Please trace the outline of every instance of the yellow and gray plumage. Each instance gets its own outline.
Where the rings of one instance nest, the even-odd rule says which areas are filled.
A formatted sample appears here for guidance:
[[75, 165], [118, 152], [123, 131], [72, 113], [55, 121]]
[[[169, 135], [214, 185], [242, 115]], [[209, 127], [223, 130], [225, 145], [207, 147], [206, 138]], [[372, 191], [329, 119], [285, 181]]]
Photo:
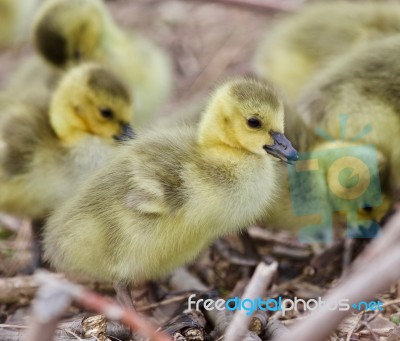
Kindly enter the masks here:
[[[308, 127], [322, 129], [335, 139], [339, 140], [344, 137], [346, 141], [355, 141], [362, 144], [371, 144], [380, 152], [387, 161], [389, 166], [393, 189], [399, 190], [400, 182], [400, 153], [397, 144], [400, 140], [400, 104], [397, 93], [400, 86], [400, 64], [396, 56], [400, 51], [400, 34], [370, 44], [356, 49], [338, 60], [317, 76], [302, 95], [299, 102], [299, 113]], [[341, 115], [347, 115], [345, 132], [341, 127]]]
[[311, 4], [284, 19], [279, 23], [267, 34], [265, 39], [260, 45], [255, 58], [255, 68], [258, 75], [269, 79], [279, 84], [292, 101], [296, 101], [306, 83], [312, 79], [317, 73], [337, 58], [348, 52], [355, 47], [365, 45], [372, 41], [378, 40], [387, 36], [400, 33], [400, 4], [391, 2], [382, 3], [372, 2], [347, 2], [342, 1], [333, 3]]
[[[130, 120], [132, 103], [128, 92], [121, 81], [109, 71], [98, 65], [83, 65], [68, 72], [57, 87], [50, 104], [9, 99], [1, 108], [0, 117], [0, 210], [18, 216], [32, 218], [41, 218], [50, 210], [58, 205], [74, 191], [76, 186], [90, 174], [112, 156], [116, 143], [113, 138], [126, 132]], [[102, 117], [111, 114], [115, 117]]]

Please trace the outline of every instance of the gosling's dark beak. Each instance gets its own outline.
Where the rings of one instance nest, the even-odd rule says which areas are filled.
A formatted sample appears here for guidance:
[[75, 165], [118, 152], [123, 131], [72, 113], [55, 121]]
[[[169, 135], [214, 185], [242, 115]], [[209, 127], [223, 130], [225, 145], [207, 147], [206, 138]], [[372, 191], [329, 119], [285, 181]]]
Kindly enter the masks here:
[[266, 145], [263, 147], [266, 152], [286, 162], [287, 163], [292, 164], [297, 161], [299, 157], [297, 151], [292, 145], [290, 141], [286, 138], [284, 134], [275, 132], [272, 132], [271, 135], [273, 137], [274, 143], [273, 145]]
[[120, 141], [126, 141], [132, 139], [134, 136], [134, 132], [130, 124], [126, 123], [120, 123], [121, 131], [122, 132], [118, 135], [115, 135], [114, 138], [115, 140]]

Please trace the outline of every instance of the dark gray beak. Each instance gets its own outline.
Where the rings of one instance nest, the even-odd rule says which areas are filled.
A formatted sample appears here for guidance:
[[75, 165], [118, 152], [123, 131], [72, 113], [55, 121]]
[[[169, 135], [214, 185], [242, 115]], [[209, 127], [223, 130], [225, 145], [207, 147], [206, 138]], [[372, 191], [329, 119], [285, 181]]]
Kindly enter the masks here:
[[115, 135], [114, 138], [115, 140], [120, 141], [126, 141], [132, 139], [134, 136], [134, 132], [130, 124], [124, 123], [122, 123], [120, 124], [121, 128], [121, 132], [119, 135]]
[[263, 147], [266, 152], [286, 162], [287, 163], [292, 164], [297, 161], [299, 157], [297, 151], [292, 145], [290, 141], [286, 138], [284, 134], [275, 132], [272, 132], [271, 135], [273, 137], [274, 143], [273, 145], [266, 145]]

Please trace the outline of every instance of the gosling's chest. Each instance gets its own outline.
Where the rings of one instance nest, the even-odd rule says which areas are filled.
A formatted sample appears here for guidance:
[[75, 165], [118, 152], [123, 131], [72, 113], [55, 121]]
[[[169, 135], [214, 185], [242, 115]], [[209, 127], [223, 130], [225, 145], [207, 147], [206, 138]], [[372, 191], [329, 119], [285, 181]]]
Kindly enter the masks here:
[[261, 160], [254, 160], [258, 162], [249, 162], [244, 165], [219, 170], [209, 174], [209, 178], [202, 178], [196, 179], [197, 183], [193, 185], [193, 195], [189, 201], [195, 216], [193, 221], [201, 221], [219, 226], [224, 230], [239, 227], [244, 227], [248, 224], [252, 223], [265, 209], [273, 200], [275, 193], [275, 181], [276, 175], [271, 163]]

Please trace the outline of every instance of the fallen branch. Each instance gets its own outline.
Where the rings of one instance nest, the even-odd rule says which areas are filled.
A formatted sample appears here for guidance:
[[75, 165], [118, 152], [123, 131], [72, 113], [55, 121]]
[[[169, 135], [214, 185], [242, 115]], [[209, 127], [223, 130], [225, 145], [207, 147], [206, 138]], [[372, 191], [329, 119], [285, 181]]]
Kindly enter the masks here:
[[400, 213], [397, 213], [389, 222], [383, 232], [382, 236], [374, 241], [361, 255], [351, 269], [349, 275], [339, 286], [332, 290], [324, 300], [326, 302], [324, 307], [313, 312], [305, 320], [294, 326], [288, 334], [284, 337], [280, 337], [278, 341], [290, 341], [294, 339], [298, 341], [319, 341], [326, 340], [343, 318], [350, 313], [350, 310], [330, 310], [327, 308], [336, 305], [339, 300], [348, 299], [350, 304], [372, 299], [374, 295], [385, 290], [400, 278], [400, 250], [397, 244], [400, 238]]
[[[242, 299], [248, 299], [252, 301], [256, 300], [259, 297], [263, 296], [267, 286], [269, 285], [277, 269], [277, 263], [273, 262], [270, 266], [264, 263], [260, 263], [257, 267], [247, 287], [246, 288]], [[234, 315], [232, 320], [226, 331], [225, 336], [225, 340], [235, 341], [239, 341], [243, 340], [248, 331], [249, 325], [251, 320], [251, 316], [244, 310], [237, 310]]]
[[32, 312], [28, 329], [24, 337], [24, 341], [52, 341], [59, 320], [72, 301], [72, 295], [66, 290], [55, 283], [56, 279], [53, 278], [52, 281], [46, 282], [43, 281], [43, 285], [39, 287], [36, 297], [32, 303]]
[[0, 304], [8, 304], [22, 301], [31, 299], [34, 295], [38, 287], [38, 284], [34, 278], [34, 276], [16, 276], [18, 277], [4, 278], [0, 278]]
[[222, 239], [218, 239], [218, 240], [214, 242], [212, 248], [224, 258], [231, 264], [239, 266], [244, 266], [255, 267], [258, 263], [259, 260], [253, 256], [244, 255], [232, 248], [230, 246], [228, 242]]
[[273, 233], [267, 229], [256, 226], [251, 226], [248, 230], [250, 237], [254, 239], [263, 241], [267, 243], [275, 244], [279, 244], [285, 246], [296, 249], [305, 250], [312, 252], [311, 248], [308, 244], [304, 244], [294, 239], [290, 239], [286, 236], [287, 237], [282, 237], [281, 235]]
[[[34, 296], [38, 288], [39, 284], [36, 277], [33, 275], [29, 276], [20, 276], [5, 278], [0, 278], [0, 304], [24, 303], [28, 303]], [[114, 291], [113, 287], [106, 283], [100, 283], [87, 280], [79, 280], [78, 283], [87, 287], [96, 289], [96, 291]], [[53, 277], [60, 279], [65, 279], [66, 277], [61, 274], [54, 274]]]
[[[53, 337], [52, 341], [71, 341], [71, 334], [72, 336], [76, 335], [81, 336], [85, 334], [84, 326], [83, 325], [84, 320], [81, 318], [72, 321], [60, 323], [57, 328]], [[28, 326], [14, 325], [4, 324], [0, 324], [1, 337], [1, 341], [12, 341], [23, 340], [25, 331], [29, 328]], [[111, 321], [107, 321], [106, 331], [107, 331], [106, 336], [118, 340], [125, 340], [130, 338], [131, 334], [130, 330], [117, 322]]]
[[[35, 276], [41, 286], [39, 290], [33, 306], [33, 318], [25, 339], [31, 341], [47, 341], [53, 340], [49, 336], [54, 334], [57, 324], [58, 319], [72, 299], [84, 307], [103, 315], [112, 320], [117, 320], [122, 322], [132, 330], [155, 341], [170, 341], [171, 339], [165, 334], [160, 332], [156, 332], [156, 328], [148, 321], [133, 311], [128, 310], [122, 307], [112, 300], [103, 297], [79, 285], [60, 279], [45, 271], [40, 271]], [[40, 327], [42, 331], [41, 336], [38, 333]]]
[[10, 231], [17, 232], [20, 228], [22, 224], [22, 220], [14, 217], [10, 215], [2, 213], [0, 213], [0, 224], [4, 227], [10, 230]]
[[[184, 268], [179, 268], [173, 273], [169, 279], [169, 284], [173, 289], [181, 291], [205, 291], [209, 290], [199, 279], [195, 277]], [[204, 312], [208, 320], [212, 323], [216, 330], [219, 335], [223, 334], [228, 326], [230, 322], [231, 318], [231, 312], [226, 310], [218, 310], [214, 309], [212, 310], [208, 310]]]

